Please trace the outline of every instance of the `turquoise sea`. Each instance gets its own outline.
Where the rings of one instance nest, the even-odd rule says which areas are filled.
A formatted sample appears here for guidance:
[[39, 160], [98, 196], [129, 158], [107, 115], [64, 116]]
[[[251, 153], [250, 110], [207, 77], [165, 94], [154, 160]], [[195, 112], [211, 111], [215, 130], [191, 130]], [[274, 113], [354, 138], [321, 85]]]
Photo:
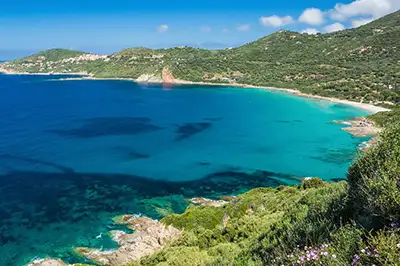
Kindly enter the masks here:
[[126, 213], [141, 213], [158, 219], [167, 213], [184, 211], [188, 203], [185, 199], [196, 196], [215, 197], [240, 193], [255, 187], [298, 183], [301, 177], [318, 176], [330, 182], [345, 178], [347, 168], [357, 154], [357, 147], [364, 139], [354, 138], [331, 121], [366, 115], [364, 111], [347, 106], [319, 100], [302, 98], [276, 91], [209, 86], [185, 85], [176, 86], [142, 85], [127, 81], [85, 80], [59, 80], [67, 76], [0, 75], [0, 265], [22, 265], [35, 257], [49, 256], [62, 258], [69, 262], [83, 261], [72, 253], [72, 246], [84, 246], [109, 248], [116, 247], [107, 236], [108, 231], [116, 227], [111, 220], [113, 216]]

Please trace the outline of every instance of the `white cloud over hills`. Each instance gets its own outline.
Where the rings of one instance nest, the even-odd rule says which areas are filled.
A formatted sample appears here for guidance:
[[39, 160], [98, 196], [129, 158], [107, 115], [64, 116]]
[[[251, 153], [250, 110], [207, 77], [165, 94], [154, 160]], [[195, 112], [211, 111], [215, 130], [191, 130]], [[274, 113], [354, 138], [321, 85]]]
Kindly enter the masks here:
[[263, 26], [270, 27], [281, 27], [290, 24], [294, 22], [294, 19], [290, 16], [284, 16], [282, 17], [274, 15], [275, 16], [270, 16], [264, 17], [264, 16], [260, 18], [260, 22]]
[[299, 19], [300, 22], [305, 23], [311, 25], [320, 25], [324, 23], [324, 14], [320, 9], [316, 8], [309, 8], [305, 10], [304, 10]]
[[346, 27], [342, 24], [338, 22], [331, 24], [324, 27], [324, 31], [328, 33], [344, 30], [345, 28]]
[[369, 19], [356, 19], [351, 21], [352, 27], [355, 28], [356, 28], [369, 23], [373, 21], [373, 19], [371, 18]]
[[300, 32], [304, 34], [314, 35], [320, 32], [316, 29], [314, 28], [308, 28], [302, 31]]
[[328, 11], [330, 18], [334, 20], [341, 21], [346, 21], [351, 18], [358, 17], [367, 17], [378, 18], [393, 12], [400, 9], [400, 0], [357, 0], [348, 4], [344, 4], [340, 3], [336, 4], [334, 8]]
[[381, 17], [396, 11], [400, 9], [400, 0], [354, 0], [349, 3], [336, 3], [331, 9], [323, 10], [313, 7], [308, 8], [303, 11], [297, 21], [290, 16], [279, 16], [275, 15], [269, 16], [263, 16], [259, 19], [261, 24], [268, 27], [281, 27], [296, 23], [301, 23], [311, 26], [310, 28], [306, 28], [300, 32], [302, 33], [315, 34], [320, 31], [329, 33], [343, 30], [347, 28], [357, 28]]

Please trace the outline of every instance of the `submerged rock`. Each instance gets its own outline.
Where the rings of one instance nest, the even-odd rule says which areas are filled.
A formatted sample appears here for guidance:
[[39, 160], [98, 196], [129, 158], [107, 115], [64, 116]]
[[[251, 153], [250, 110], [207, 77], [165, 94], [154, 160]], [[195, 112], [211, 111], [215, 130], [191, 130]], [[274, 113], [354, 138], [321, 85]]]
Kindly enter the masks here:
[[176, 239], [181, 235], [182, 231], [172, 226], [166, 226], [158, 221], [145, 217], [139, 217], [131, 215], [125, 215], [114, 218], [114, 222], [126, 225], [135, 232], [131, 234], [121, 231], [114, 230], [110, 233], [113, 240], [117, 242], [120, 246], [119, 249], [103, 251], [98, 249], [86, 248], [77, 248], [76, 251], [83, 256], [101, 265], [108, 265], [112, 266], [121, 265], [136, 261], [144, 256], [149, 255], [163, 248], [167, 243]]
[[178, 135], [176, 139], [178, 141], [192, 137], [192, 136], [204, 131], [209, 128], [211, 127], [212, 123], [206, 122], [200, 122], [198, 123], [187, 123], [180, 125], [178, 125], [177, 133]]

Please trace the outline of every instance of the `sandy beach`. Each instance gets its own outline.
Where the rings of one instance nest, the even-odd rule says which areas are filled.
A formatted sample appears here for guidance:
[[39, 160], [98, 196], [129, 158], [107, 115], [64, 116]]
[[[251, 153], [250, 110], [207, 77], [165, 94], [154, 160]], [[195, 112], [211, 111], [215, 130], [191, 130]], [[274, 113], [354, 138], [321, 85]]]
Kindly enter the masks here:
[[245, 84], [232, 83], [226, 84], [228, 83], [222, 83], [200, 82], [195, 82], [179, 80], [175, 80], [169, 83], [176, 84], [189, 84], [198, 85], [225, 86], [243, 88], [249, 88], [260, 89], [270, 91], [280, 91], [292, 94], [298, 96], [308, 98], [312, 98], [316, 99], [325, 100], [336, 103], [353, 106], [354, 107], [359, 108], [371, 113], [375, 113], [385, 111], [390, 111], [390, 109], [373, 105], [373, 104], [354, 102], [353, 101], [321, 96], [309, 94], [304, 93], [294, 89], [283, 88], [279, 88], [266, 86], [257, 86]]
[[[364, 110], [372, 114], [379, 112], [385, 111], [389, 111], [391, 110], [383, 107], [376, 106], [372, 104], [356, 102], [335, 98], [320, 96], [311, 94], [307, 94], [294, 89], [283, 88], [279, 88], [266, 86], [256, 86], [247, 84], [231, 83], [223, 83], [201, 82], [195, 82], [175, 79], [173, 78], [169, 78], [163, 83], [170, 84], [176, 84], [199, 85], [218, 86], [222, 86], [242, 88], [247, 88], [260, 89], [270, 91], [280, 91], [292, 94], [297, 96], [316, 99], [325, 100], [332, 102], [341, 104], [348, 105]], [[98, 78], [88, 73], [22, 73], [15, 71], [0, 68], [0, 73], [7, 74], [30, 75], [83, 75], [86, 77], [79, 77], [77, 78], [73, 77], [69, 78], [59, 79], [57, 80], [124, 80], [136, 82], [141, 83], [156, 83], [160, 84], [160, 82], [140, 82], [134, 79], [130, 78]]]

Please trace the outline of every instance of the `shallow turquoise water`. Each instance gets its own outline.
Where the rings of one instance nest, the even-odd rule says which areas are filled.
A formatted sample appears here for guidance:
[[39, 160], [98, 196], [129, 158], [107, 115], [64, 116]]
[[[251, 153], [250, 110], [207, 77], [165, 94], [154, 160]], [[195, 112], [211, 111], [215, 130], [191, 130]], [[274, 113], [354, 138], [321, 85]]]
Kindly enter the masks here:
[[218, 87], [141, 85], [124, 81], [59, 81], [60, 76], [0, 76], [0, 265], [20, 265], [36, 256], [57, 256], [72, 262], [80, 260], [70, 252], [73, 245], [91, 246], [108, 248], [114, 246], [105, 233], [115, 226], [110, 222], [113, 216], [124, 213], [142, 213], [158, 219], [168, 212], [182, 212], [187, 205], [185, 198], [196, 196], [214, 197], [239, 193], [258, 186], [274, 186], [297, 183], [300, 177], [317, 176], [333, 181], [345, 177], [346, 169], [355, 157], [357, 146], [364, 140], [352, 137], [330, 121], [365, 115], [365, 112], [348, 106], [297, 97], [284, 93], [259, 90]]

